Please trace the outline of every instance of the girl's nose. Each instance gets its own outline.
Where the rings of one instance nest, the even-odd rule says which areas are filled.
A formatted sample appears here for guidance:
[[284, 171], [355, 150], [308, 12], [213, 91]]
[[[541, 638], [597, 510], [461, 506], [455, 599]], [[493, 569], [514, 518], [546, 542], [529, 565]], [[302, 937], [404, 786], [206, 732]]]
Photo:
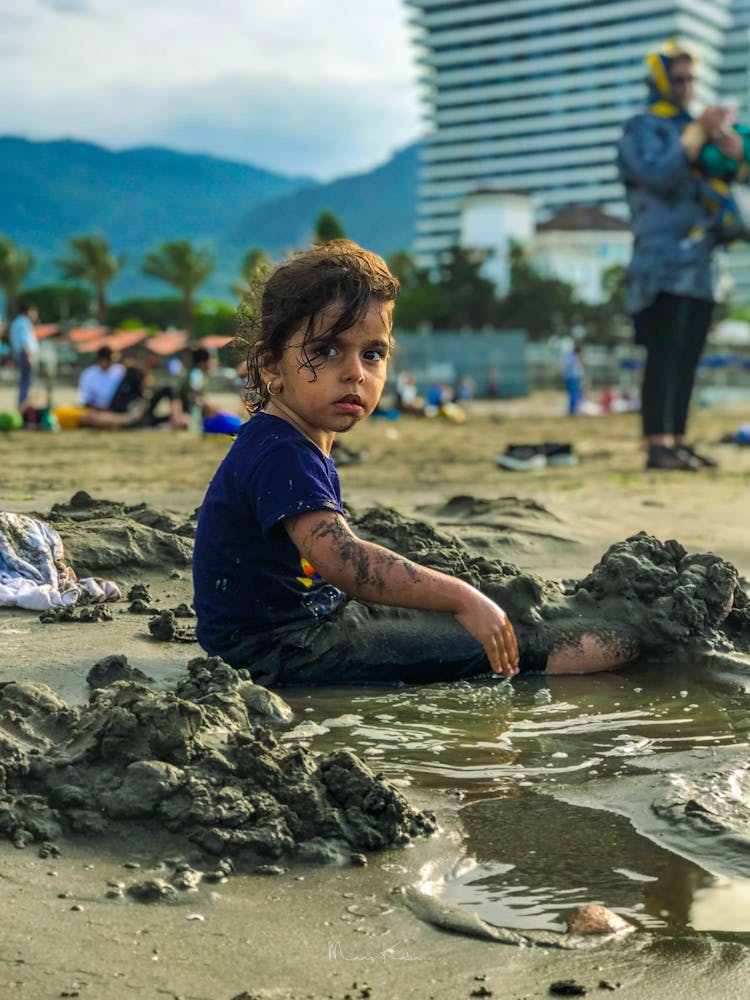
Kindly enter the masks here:
[[348, 359], [344, 374], [345, 380], [353, 380], [358, 382], [363, 380], [365, 376], [365, 371], [363, 362], [358, 354]]

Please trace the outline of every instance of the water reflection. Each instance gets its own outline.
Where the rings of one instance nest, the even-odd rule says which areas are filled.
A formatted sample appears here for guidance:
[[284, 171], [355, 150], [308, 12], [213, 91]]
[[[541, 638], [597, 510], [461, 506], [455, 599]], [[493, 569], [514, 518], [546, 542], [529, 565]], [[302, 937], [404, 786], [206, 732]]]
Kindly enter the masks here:
[[[286, 692], [298, 719], [316, 723], [309, 741], [319, 751], [349, 746], [417, 797], [421, 791], [441, 792], [459, 798], [467, 857], [474, 859], [475, 868], [445, 884], [444, 898], [472, 907], [488, 922], [511, 927], [561, 929], [567, 913], [582, 902], [601, 902], [648, 929], [747, 931], [746, 902], [750, 900], [750, 879], [716, 877], [718, 869], [695, 852], [640, 834], [613, 801], [612, 790], [645, 771], [660, 773], [715, 747], [729, 752], [745, 743], [750, 735], [747, 686], [743, 675], [703, 658], [691, 661], [648, 663], [621, 673], [566, 678], [536, 677], [509, 682], [492, 679], [415, 688], [353, 688]], [[583, 794], [589, 806], [606, 787], [606, 809], [593, 809], [561, 800]]]

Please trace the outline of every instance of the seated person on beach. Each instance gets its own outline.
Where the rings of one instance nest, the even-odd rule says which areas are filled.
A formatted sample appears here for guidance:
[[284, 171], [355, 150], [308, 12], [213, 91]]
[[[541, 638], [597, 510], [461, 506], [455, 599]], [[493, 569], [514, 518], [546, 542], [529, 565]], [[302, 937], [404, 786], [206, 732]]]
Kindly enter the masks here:
[[199, 514], [193, 564], [198, 639], [205, 650], [237, 668], [250, 668], [255, 682], [270, 685], [392, 682], [425, 683], [496, 673], [510, 678], [519, 672], [581, 673], [610, 669], [633, 659], [634, 650], [570, 628], [552, 650], [518, 647], [514, 628], [503, 609], [466, 582], [413, 562], [389, 549], [356, 536], [345, 518], [338, 476], [330, 454], [335, 437], [357, 425], [373, 411], [384, 388], [392, 346], [392, 312], [399, 285], [381, 258], [346, 240], [335, 240], [291, 257], [276, 268], [265, 283], [260, 310], [239, 313], [248, 338], [249, 405], [256, 413], [243, 427], [210, 484]]
[[180, 383], [177, 392], [178, 406], [188, 425], [192, 425], [206, 433], [222, 433], [235, 434], [243, 422], [239, 416], [222, 411], [214, 404], [204, 397], [209, 374], [213, 366], [213, 359], [206, 348], [198, 348], [192, 351], [192, 364]]
[[114, 396], [126, 372], [125, 366], [117, 361], [111, 347], [104, 345], [98, 349], [95, 363], [84, 369], [80, 376], [78, 383], [78, 394], [82, 406], [98, 410], [109, 410]]
[[130, 359], [124, 365], [115, 359], [115, 352], [106, 344], [97, 350], [97, 362], [82, 371], [78, 384], [80, 405], [62, 405], [55, 407], [53, 411], [61, 429], [87, 428], [106, 429], [134, 428], [158, 423], [160, 418], [155, 417], [155, 409], [162, 398], [171, 398], [171, 391], [167, 389], [145, 395], [144, 376], [138, 364]]
[[104, 344], [97, 352], [97, 361], [82, 371], [78, 384], [78, 390], [80, 405], [67, 404], [54, 407], [53, 412], [61, 429], [72, 429], [82, 427], [105, 429], [117, 429], [133, 425], [134, 418], [129, 414], [112, 412], [110, 408], [114, 396], [126, 372], [125, 366], [116, 361], [113, 350]]
[[421, 416], [425, 415], [425, 400], [419, 393], [415, 377], [411, 372], [404, 372], [399, 375], [396, 381], [396, 405], [400, 412]]
[[183, 417], [179, 402], [175, 400], [172, 389], [168, 386], [155, 388], [153, 384], [153, 375], [147, 373], [139, 362], [129, 358], [125, 363], [125, 371], [110, 404], [110, 410], [115, 413], [128, 413], [133, 415], [138, 426], [147, 427], [168, 426], [172, 428], [182, 428], [189, 424]]

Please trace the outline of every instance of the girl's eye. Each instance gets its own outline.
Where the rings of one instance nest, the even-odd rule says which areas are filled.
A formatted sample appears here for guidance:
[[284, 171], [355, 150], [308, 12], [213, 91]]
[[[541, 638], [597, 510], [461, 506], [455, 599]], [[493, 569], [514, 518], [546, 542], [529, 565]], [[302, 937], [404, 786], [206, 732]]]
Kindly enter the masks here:
[[316, 347], [315, 347], [312, 353], [315, 358], [326, 358], [335, 357], [338, 353], [337, 349], [332, 345], [321, 345]]
[[377, 349], [371, 349], [364, 352], [363, 356], [366, 361], [375, 362], [383, 360], [384, 356], [384, 352]]

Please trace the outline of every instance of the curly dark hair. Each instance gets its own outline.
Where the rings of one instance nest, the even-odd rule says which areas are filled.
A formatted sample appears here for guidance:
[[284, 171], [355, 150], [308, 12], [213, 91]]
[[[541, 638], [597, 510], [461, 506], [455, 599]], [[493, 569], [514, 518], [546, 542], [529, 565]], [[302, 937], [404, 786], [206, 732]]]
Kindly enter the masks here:
[[[292, 334], [303, 329], [300, 369], [308, 369], [313, 382], [316, 378], [316, 370], [324, 361], [308, 354], [305, 348], [315, 336], [316, 353], [361, 319], [373, 301], [383, 305], [393, 302], [398, 295], [399, 284], [381, 257], [348, 240], [341, 239], [328, 242], [291, 256], [255, 285], [244, 298], [238, 313], [236, 345], [247, 352], [247, 376], [244, 405], [252, 412], [260, 411], [268, 402], [269, 394], [260, 372], [267, 359], [280, 360]], [[315, 321], [325, 309], [333, 304], [342, 308], [329, 328], [320, 332]]]

